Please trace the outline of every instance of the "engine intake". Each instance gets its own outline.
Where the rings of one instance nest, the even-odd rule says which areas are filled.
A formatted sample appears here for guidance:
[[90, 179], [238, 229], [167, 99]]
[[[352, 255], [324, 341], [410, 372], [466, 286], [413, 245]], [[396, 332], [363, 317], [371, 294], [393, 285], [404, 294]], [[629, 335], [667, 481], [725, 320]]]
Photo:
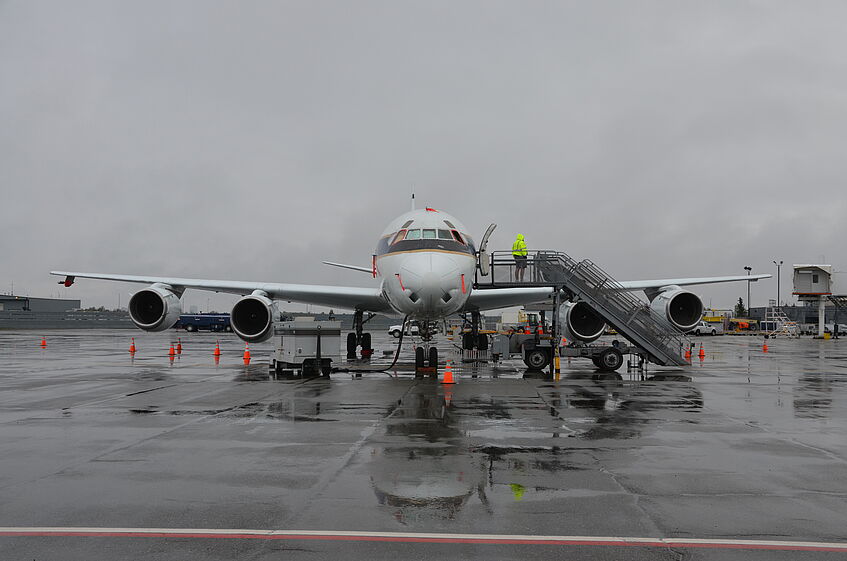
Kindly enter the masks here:
[[279, 319], [279, 312], [273, 300], [263, 294], [253, 294], [239, 299], [232, 308], [230, 320], [233, 331], [243, 340], [252, 343], [267, 341], [274, 333], [274, 323]]
[[652, 311], [667, 318], [672, 325], [681, 331], [685, 332], [695, 327], [701, 319], [704, 311], [702, 300], [695, 294], [677, 287], [669, 287], [659, 293], [652, 301], [650, 306]]
[[568, 302], [560, 305], [559, 316], [559, 320], [565, 337], [570, 340], [575, 340], [583, 342], [591, 342], [597, 339], [604, 333], [606, 325], [605, 320], [588, 304], [584, 302]]
[[165, 285], [153, 285], [145, 289], [138, 291], [130, 298], [128, 306], [130, 318], [136, 326], [143, 330], [153, 332], [159, 332], [169, 329], [178, 321], [182, 311], [180, 298]]

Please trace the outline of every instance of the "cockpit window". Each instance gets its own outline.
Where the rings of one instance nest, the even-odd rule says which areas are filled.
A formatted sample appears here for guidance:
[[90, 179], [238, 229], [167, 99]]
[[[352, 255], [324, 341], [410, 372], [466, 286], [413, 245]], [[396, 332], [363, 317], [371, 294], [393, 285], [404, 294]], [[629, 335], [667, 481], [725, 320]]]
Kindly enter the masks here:
[[405, 240], [417, 240], [421, 238], [421, 231], [418, 229], [414, 229], [412, 230], [408, 230], [406, 233]]
[[410, 220], [406, 222], [401, 226], [401, 229], [407, 229], [413, 222], [413, 220]]
[[436, 239], [436, 229], [423, 229], [423, 239]]
[[453, 240], [453, 238], [449, 230], [443, 229], [438, 229], [438, 239], [447, 240]]
[[404, 239], [405, 233], [406, 235], [406, 230], [400, 230], [393, 238], [391, 242], [392, 245]]
[[459, 232], [455, 230], [452, 230], [452, 235], [454, 239], [458, 242], [462, 244], [466, 244]]

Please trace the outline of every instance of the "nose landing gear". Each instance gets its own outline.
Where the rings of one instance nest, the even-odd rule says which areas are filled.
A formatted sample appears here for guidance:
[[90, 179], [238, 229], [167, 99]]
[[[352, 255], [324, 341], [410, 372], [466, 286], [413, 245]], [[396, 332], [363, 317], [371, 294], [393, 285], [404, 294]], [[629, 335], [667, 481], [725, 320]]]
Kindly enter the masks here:
[[361, 359], [369, 359], [373, 353], [371, 338], [371, 334], [363, 331], [363, 325], [376, 315], [370, 312], [368, 319], [363, 319], [363, 311], [357, 311], [354, 313], [353, 324], [354, 332], [349, 333], [347, 339], [347, 360], [355, 360], [357, 357], [357, 349], [361, 345]]
[[438, 357], [438, 349], [431, 342], [433, 335], [432, 325], [428, 322], [424, 322], [421, 328], [420, 335], [422, 339], [422, 345], [418, 346], [415, 351], [415, 369], [416, 377], [422, 378], [426, 373], [433, 379], [437, 379]]

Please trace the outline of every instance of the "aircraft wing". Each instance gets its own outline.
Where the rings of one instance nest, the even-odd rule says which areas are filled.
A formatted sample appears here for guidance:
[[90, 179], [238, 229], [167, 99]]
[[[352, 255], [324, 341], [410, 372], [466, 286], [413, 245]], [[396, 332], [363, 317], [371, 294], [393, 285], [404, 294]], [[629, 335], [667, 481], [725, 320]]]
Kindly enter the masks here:
[[243, 295], [249, 294], [256, 290], [264, 291], [273, 299], [284, 301], [374, 312], [395, 313], [378, 288], [369, 288], [257, 282], [160, 277], [112, 274], [51, 271], [52, 275], [64, 276], [73, 283], [73, 277], [148, 284], [160, 283], [171, 286], [178, 293], [187, 288]]
[[655, 289], [671, 285], [681, 286], [743, 281], [755, 281], [773, 276], [769, 274], [762, 274], [760, 275], [747, 275], [712, 277], [692, 278], [660, 279], [637, 281], [619, 281], [618, 283], [626, 290], [644, 290]]
[[466, 311], [482, 311], [530, 304], [547, 300], [553, 293], [553, 289], [548, 287], [539, 287], [537, 288], [505, 288], [476, 290], [471, 293], [465, 306]]

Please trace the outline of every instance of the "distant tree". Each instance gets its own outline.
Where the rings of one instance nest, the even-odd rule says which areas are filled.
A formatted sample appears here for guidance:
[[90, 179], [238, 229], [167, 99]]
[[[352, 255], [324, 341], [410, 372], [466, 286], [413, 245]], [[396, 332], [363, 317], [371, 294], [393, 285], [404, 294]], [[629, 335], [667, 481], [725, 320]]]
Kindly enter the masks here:
[[747, 309], [746, 309], [742, 298], [739, 297], [738, 302], [735, 306], [734, 310], [736, 317], [747, 317]]

